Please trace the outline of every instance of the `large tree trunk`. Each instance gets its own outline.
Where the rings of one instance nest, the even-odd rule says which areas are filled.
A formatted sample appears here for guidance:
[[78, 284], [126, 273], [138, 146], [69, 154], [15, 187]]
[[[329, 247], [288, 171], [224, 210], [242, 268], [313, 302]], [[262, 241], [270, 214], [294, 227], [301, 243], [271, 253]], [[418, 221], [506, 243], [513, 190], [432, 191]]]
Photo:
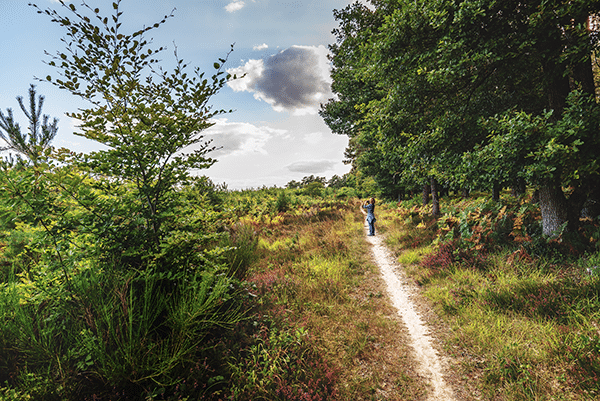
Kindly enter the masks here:
[[568, 220], [567, 202], [561, 188], [557, 183], [549, 182], [539, 188], [539, 201], [542, 218], [543, 234], [550, 235], [561, 227]]
[[[555, 171], [555, 179], [544, 182], [539, 189], [539, 202], [542, 218], [543, 234], [550, 235], [557, 230], [568, 221], [567, 202], [561, 187], [559, 180], [560, 175], [558, 171]], [[549, 108], [553, 110], [552, 120], [557, 121], [561, 118], [566, 104], [566, 99], [570, 90], [569, 79], [565, 72], [565, 66], [560, 64], [555, 57], [547, 57], [543, 62], [543, 70], [546, 81], [546, 86], [545, 90], [547, 97]], [[543, 45], [552, 51], [559, 51], [563, 45], [562, 42], [562, 32], [556, 31], [546, 39], [549, 41]]]
[[550, 184], [543, 186], [538, 190], [540, 208], [542, 216], [543, 232], [545, 235], [549, 235], [560, 228], [563, 224], [567, 223], [565, 231], [570, 232], [576, 232], [580, 226], [580, 219], [587, 197], [585, 191], [580, 188], [576, 188], [570, 195], [569, 198], [566, 198], [559, 184]]
[[432, 199], [432, 214], [434, 217], [438, 217], [441, 215], [440, 210], [439, 195], [438, 197], [437, 180], [433, 177], [431, 177], [430, 180]]

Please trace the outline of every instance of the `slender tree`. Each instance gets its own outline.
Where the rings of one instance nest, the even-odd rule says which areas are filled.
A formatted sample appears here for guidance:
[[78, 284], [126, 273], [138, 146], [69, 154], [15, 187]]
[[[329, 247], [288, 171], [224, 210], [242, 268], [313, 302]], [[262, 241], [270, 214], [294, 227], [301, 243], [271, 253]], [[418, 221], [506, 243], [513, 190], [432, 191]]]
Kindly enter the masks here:
[[[207, 76], [196, 67], [192, 72], [174, 50], [175, 64], [171, 71], [160, 68], [158, 55], [165, 49], [154, 47], [146, 35], [166, 22], [173, 14], [165, 16], [161, 21], [131, 32], [124, 31], [122, 24], [121, 0], [110, 2], [112, 14], [107, 15], [83, 1], [79, 7], [61, 0], [59, 10], [43, 9], [31, 3], [42, 14], [65, 30], [64, 49], [53, 53], [47, 52], [49, 65], [56, 68], [57, 75], [45, 77], [47, 81], [83, 99], [88, 106], [66, 114], [80, 122], [77, 134], [103, 145], [102, 149], [70, 160], [92, 176], [98, 189], [112, 195], [117, 191], [116, 186], [126, 187], [131, 195], [128, 216], [111, 216], [120, 206], [96, 211], [98, 229], [112, 236], [113, 246], [118, 248], [125, 241], [139, 240], [144, 250], [157, 251], [169, 231], [168, 223], [173, 220], [171, 214], [177, 202], [177, 188], [189, 182], [192, 170], [207, 168], [217, 161], [208, 156], [214, 148], [204, 137], [203, 131], [213, 125], [212, 118], [226, 110], [213, 110], [209, 100], [233, 77], [223, 71], [227, 56], [214, 63], [215, 73]], [[127, 224], [132, 233], [115, 226], [116, 222]], [[75, 195], [80, 188], [73, 184], [68, 190]]]
[[32, 164], [37, 164], [40, 154], [49, 147], [58, 130], [58, 119], [54, 118], [51, 122], [49, 115], [42, 115], [42, 109], [45, 97], [41, 95], [36, 98], [36, 94], [35, 85], [32, 84], [29, 89], [29, 108], [26, 107], [22, 96], [18, 96], [17, 100], [21, 109], [29, 120], [28, 133], [22, 132], [19, 124], [15, 121], [12, 109], [8, 108], [5, 116], [0, 109], [0, 136], [6, 143], [5, 147], [0, 147], [0, 151], [12, 150], [26, 156]]

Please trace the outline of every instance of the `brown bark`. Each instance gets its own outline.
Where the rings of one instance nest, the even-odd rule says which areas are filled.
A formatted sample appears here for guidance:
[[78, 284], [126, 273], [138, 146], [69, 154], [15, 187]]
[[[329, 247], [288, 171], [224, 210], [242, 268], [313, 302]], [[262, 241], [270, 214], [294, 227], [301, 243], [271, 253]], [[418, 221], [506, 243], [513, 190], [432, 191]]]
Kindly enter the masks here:
[[430, 180], [432, 199], [432, 214], [434, 217], [438, 217], [441, 215], [440, 210], [439, 195], [438, 197], [437, 180], [433, 177], [431, 177]]
[[423, 206], [427, 205], [429, 203], [430, 185], [426, 184], [424, 184], [422, 190], [422, 198]]
[[499, 202], [500, 200], [500, 186], [498, 183], [494, 182], [492, 188], [492, 200], [495, 202]]

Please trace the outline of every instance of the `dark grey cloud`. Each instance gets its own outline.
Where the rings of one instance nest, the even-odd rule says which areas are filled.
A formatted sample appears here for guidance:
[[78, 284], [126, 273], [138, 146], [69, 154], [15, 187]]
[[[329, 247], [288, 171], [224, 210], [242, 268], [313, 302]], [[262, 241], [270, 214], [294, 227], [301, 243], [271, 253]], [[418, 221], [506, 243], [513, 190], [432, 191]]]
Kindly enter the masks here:
[[307, 160], [305, 161], [299, 161], [286, 166], [287, 169], [292, 172], [297, 172], [310, 174], [314, 174], [323, 173], [331, 169], [335, 166], [336, 162], [327, 160]]
[[228, 71], [239, 76], [246, 74], [244, 78], [233, 81], [228, 85], [235, 91], [246, 91], [254, 93], [254, 98], [266, 101], [277, 111], [289, 110], [296, 114], [316, 114], [320, 104], [331, 97], [331, 79], [329, 73], [329, 63], [327, 57], [327, 49], [323, 46], [293, 46], [263, 60], [250, 60], [244, 65]]

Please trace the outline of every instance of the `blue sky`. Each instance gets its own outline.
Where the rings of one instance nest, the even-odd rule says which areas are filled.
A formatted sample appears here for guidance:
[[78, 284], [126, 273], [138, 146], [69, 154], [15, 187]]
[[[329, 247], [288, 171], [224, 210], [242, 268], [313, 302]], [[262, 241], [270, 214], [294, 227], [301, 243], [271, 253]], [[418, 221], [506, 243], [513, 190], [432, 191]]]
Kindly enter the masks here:
[[[151, 35], [156, 46], [165, 46], [169, 49], [162, 56], [164, 67], [172, 65], [174, 44], [180, 58], [208, 73], [213, 71], [212, 63], [227, 54], [231, 44], [236, 44], [226, 66], [229, 71], [246, 75], [245, 79], [234, 81], [213, 98], [215, 108], [234, 109], [233, 113], [219, 115], [215, 125], [204, 133], [220, 148], [212, 155], [219, 160], [211, 169], [200, 171], [218, 183], [225, 183], [232, 189], [282, 185], [310, 174], [329, 177], [346, 173], [350, 168], [341, 162], [348, 138], [332, 134], [317, 113], [319, 104], [331, 97], [326, 46], [334, 41], [331, 31], [336, 25], [332, 11], [351, 4], [349, 0], [122, 0], [124, 29], [132, 31], [157, 22], [174, 9], [174, 16]], [[12, 108], [21, 126], [27, 126], [25, 117], [19, 109], [16, 96], [26, 96], [30, 84], [36, 84], [38, 93], [46, 96], [43, 113], [59, 119], [59, 131], [53, 145], [83, 152], [95, 149], [95, 145], [74, 134], [77, 123], [64, 114], [86, 105], [81, 101], [45, 82], [38, 82], [33, 78], [56, 74], [56, 70], [44, 64], [44, 50], [53, 53], [63, 49], [63, 31], [46, 16], [38, 14], [28, 3], [33, 2], [43, 9], [61, 7], [56, 0], [0, 0], [0, 55], [0, 109]], [[111, 0], [87, 0], [88, 4], [111, 13]], [[82, 0], [71, 0], [77, 7]]]

